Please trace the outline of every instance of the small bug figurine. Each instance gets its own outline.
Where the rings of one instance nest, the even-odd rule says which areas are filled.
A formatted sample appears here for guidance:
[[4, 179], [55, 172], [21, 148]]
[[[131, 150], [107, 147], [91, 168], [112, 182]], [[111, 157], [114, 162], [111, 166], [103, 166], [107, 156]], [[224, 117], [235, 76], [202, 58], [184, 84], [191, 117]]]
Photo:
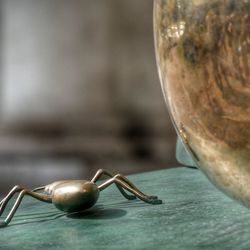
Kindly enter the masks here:
[[[49, 203], [53, 203], [55, 207], [62, 211], [70, 213], [73, 212], [79, 212], [87, 209], [93, 206], [97, 201], [99, 196], [99, 192], [103, 190], [109, 186], [114, 183], [117, 187], [121, 193], [126, 199], [131, 200], [138, 198], [147, 203], [154, 204], [160, 204], [163, 202], [155, 196], [148, 196], [143, 193], [133, 184], [125, 177], [119, 174], [114, 175], [107, 171], [102, 169], [99, 169], [91, 181], [81, 180], [64, 180], [55, 182], [46, 186], [36, 188], [31, 191], [19, 186], [15, 186], [8, 194], [0, 203], [0, 216], [1, 216], [7, 204], [13, 196], [17, 193], [19, 194], [11, 210], [4, 221], [0, 222], [0, 227], [4, 227], [8, 225], [13, 217], [22, 200], [25, 195], [28, 195], [41, 201]], [[96, 184], [96, 181], [100, 179], [104, 175], [111, 177], [103, 183], [99, 185]], [[126, 190], [134, 195], [129, 195], [125, 190]]]

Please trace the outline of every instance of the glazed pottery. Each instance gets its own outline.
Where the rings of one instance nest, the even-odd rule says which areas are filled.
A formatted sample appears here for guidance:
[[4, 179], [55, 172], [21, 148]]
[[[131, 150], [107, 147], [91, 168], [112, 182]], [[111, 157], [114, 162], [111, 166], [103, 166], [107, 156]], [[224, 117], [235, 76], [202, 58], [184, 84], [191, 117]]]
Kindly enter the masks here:
[[154, 7], [154, 20], [156, 55], [163, 92], [174, 124], [179, 135], [198, 166], [215, 185], [227, 194], [250, 208], [250, 0], [155, 0]]

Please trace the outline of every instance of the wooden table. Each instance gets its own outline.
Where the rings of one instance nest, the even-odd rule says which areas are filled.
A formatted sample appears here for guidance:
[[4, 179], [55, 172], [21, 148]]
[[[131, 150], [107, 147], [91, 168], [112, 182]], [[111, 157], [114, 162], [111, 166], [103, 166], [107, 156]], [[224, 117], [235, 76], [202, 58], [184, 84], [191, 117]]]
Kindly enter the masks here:
[[134, 201], [128, 201], [123, 198], [114, 186], [102, 192], [98, 203], [92, 210], [76, 215], [67, 215], [57, 210], [51, 205], [26, 197], [13, 220], [8, 227], [0, 229], [1, 234], [0, 249], [8, 250], [13, 249], [25, 250], [32, 249], [68, 249], [154, 249], [233, 249], [250, 249], [250, 210], [231, 200], [212, 186], [200, 171], [183, 167], [178, 168], [151, 172], [128, 176], [136, 185], [146, 193], [157, 195], [165, 202], [161, 205], [149, 205], [138, 200]]

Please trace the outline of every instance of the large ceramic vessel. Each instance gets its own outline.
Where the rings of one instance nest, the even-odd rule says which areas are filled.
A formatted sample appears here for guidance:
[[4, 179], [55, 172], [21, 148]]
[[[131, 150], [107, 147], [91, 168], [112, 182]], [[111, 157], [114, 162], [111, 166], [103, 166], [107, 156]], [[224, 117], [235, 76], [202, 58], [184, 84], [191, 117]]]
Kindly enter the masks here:
[[250, 0], [155, 0], [154, 12], [155, 44], [158, 64], [163, 92], [176, 128], [186, 147], [200, 168], [214, 184], [227, 194], [250, 208]]

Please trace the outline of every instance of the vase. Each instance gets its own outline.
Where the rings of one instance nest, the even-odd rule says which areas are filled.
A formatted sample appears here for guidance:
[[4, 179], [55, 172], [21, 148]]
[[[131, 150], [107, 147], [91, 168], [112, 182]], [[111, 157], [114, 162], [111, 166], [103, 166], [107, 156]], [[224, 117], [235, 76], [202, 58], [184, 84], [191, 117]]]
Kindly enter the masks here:
[[250, 208], [250, 0], [154, 0], [154, 29], [156, 53], [160, 79], [165, 99], [173, 122], [179, 136], [198, 167], [203, 171], [210, 181], [226, 194]]

